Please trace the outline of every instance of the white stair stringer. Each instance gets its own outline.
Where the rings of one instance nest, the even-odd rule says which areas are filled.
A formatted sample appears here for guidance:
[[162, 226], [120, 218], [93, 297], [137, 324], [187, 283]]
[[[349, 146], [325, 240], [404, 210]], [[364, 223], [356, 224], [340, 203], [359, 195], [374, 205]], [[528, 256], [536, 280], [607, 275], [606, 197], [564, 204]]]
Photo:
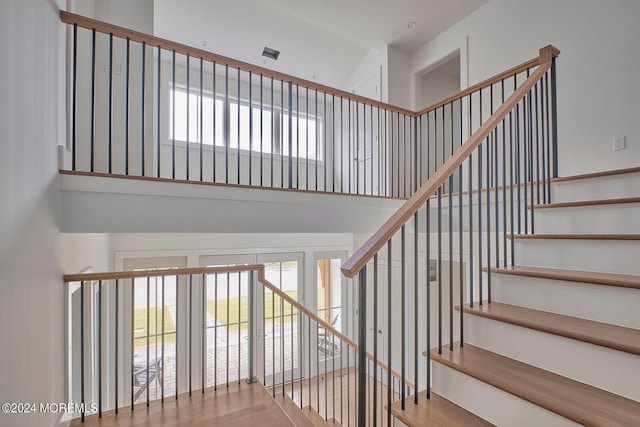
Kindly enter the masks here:
[[539, 427], [573, 427], [581, 425], [566, 418], [507, 392], [437, 362], [433, 362], [432, 390], [443, 397], [488, 421], [498, 426]]
[[640, 203], [621, 203], [616, 204], [568, 207], [542, 208], [534, 209], [535, 217], [535, 233], [589, 233], [593, 234], [602, 233], [640, 233]]
[[544, 311], [637, 329], [640, 337], [640, 317], [637, 312], [640, 305], [640, 289], [580, 283], [558, 280], [499, 274], [493, 273], [492, 278], [492, 293], [494, 301]]
[[606, 240], [584, 239], [516, 239], [513, 240], [516, 265], [568, 269], [582, 271], [592, 271], [622, 274], [640, 275], [640, 240]]
[[635, 355], [588, 343], [503, 322], [466, 314], [465, 319], [465, 342], [504, 356], [628, 398], [640, 402], [640, 356]]

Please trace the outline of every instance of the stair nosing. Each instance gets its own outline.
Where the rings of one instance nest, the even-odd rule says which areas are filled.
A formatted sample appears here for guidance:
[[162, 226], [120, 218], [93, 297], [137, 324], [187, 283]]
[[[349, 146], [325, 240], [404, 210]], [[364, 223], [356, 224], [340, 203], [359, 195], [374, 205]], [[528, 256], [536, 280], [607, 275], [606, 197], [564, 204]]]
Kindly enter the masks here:
[[565, 208], [584, 207], [599, 206], [614, 205], [629, 204], [640, 203], [640, 197], [631, 197], [629, 198], [601, 199], [595, 200], [586, 200], [567, 202], [562, 202], [546, 204], [539, 204], [534, 207], [536, 210], [541, 209], [556, 209]]
[[[464, 348], [457, 348], [452, 352], [446, 352], [441, 355], [436, 352], [431, 351], [431, 359], [448, 367], [550, 411], [584, 425], [604, 426], [619, 425], [628, 425], [628, 417], [634, 417], [633, 422], [640, 421], [640, 402], [635, 401], [536, 367], [466, 343]], [[535, 379], [537, 388], [533, 391], [530, 384], [525, 384], [526, 381], [509, 382], [500, 378], [499, 374], [492, 372], [487, 364], [483, 364], [481, 369], [445, 357], [447, 353], [458, 353], [459, 357], [464, 357], [465, 351], [480, 354], [485, 353], [484, 357], [491, 357], [498, 360], [500, 368], [508, 372], [515, 371], [526, 376], [526, 380]], [[604, 413], [588, 404], [587, 399], [601, 401], [605, 397], [616, 400], [619, 404], [617, 408], [611, 409], [610, 403], [602, 404], [615, 413], [624, 415], [627, 419], [618, 420], [617, 425], [610, 414]], [[576, 393], [565, 393], [558, 396], [555, 390], [560, 390], [560, 385], [578, 389]], [[580, 400], [567, 401], [568, 396], [578, 396]], [[632, 413], [628, 411], [630, 405], [637, 410]], [[620, 406], [625, 407], [620, 412]]]
[[590, 179], [606, 177], [618, 176], [627, 174], [640, 173], [640, 167], [629, 168], [613, 170], [592, 173], [580, 174], [570, 176], [553, 178], [551, 181], [553, 183], [558, 182], [556, 183], [569, 182]]
[[[607, 286], [628, 288], [633, 289], [640, 289], [640, 276], [623, 274], [595, 272], [553, 268], [528, 266], [517, 266], [505, 268], [491, 268], [491, 274], [497, 274], [546, 279]], [[487, 271], [486, 267], [482, 270]]]
[[[522, 239], [524, 240], [529, 239], [536, 240], [534, 239], [546, 240], [544, 239], [553, 240], [608, 240], [619, 241], [640, 240], [640, 234], [599, 234], [577, 233], [579, 234], [571, 233], [539, 233], [537, 234], [514, 234], [514, 239]], [[507, 239], [511, 239], [511, 235], [507, 235]]]
[[[634, 346], [625, 342], [614, 340], [611, 333], [601, 336], [596, 336], [592, 331], [606, 327], [619, 333], [632, 331], [640, 336], [640, 330], [632, 328], [615, 325], [539, 310], [496, 302], [477, 305], [473, 308], [465, 304], [464, 313], [510, 324], [583, 342], [635, 355], [640, 356], [640, 345]], [[523, 314], [548, 318], [553, 318], [553, 324], [557, 325], [561, 322], [571, 322], [578, 327], [573, 330], [560, 326], [551, 326], [543, 324], [541, 319], [526, 321], [512, 315], [486, 312], [489, 306], [500, 307], [507, 307], [511, 310], [519, 311]]]

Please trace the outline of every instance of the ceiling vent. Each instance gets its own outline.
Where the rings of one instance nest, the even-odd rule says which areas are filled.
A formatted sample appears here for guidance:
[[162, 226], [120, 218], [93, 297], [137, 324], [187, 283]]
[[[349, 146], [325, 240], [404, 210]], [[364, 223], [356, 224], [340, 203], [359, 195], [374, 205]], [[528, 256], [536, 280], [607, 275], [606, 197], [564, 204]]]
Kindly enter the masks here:
[[265, 47], [262, 53], [262, 56], [275, 60], [277, 60], [280, 54], [280, 52], [274, 49], [267, 47]]

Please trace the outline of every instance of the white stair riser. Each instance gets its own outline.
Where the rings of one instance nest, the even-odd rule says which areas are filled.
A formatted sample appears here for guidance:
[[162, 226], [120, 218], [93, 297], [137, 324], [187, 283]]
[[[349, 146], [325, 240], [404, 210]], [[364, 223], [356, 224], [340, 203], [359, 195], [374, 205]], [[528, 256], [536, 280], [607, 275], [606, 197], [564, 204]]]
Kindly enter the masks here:
[[517, 265], [568, 269], [582, 271], [593, 271], [623, 274], [640, 275], [640, 241], [628, 240], [624, 241], [604, 240], [539, 239], [515, 239], [515, 256]]
[[465, 320], [465, 342], [505, 356], [610, 392], [640, 401], [640, 357], [630, 354], [535, 330], [476, 316], [466, 315]]
[[640, 203], [575, 207], [565, 208], [559, 208], [539, 209], [535, 210], [535, 233], [589, 233], [593, 234], [600, 233], [640, 233]]
[[563, 182], [557, 182], [552, 184], [552, 201], [557, 202], [606, 199], [632, 197], [640, 197], [640, 173], [633, 173], [606, 177], [594, 178]]
[[629, 288], [616, 287], [528, 277], [494, 274], [492, 278], [492, 296], [494, 301], [545, 311], [633, 328], [640, 329], [640, 317], [637, 312], [640, 305], [640, 290]]
[[434, 361], [433, 366], [433, 391], [447, 399], [486, 420], [498, 426], [537, 427], [541, 426], [550, 427], [570, 427], [579, 426], [579, 424], [513, 395]]

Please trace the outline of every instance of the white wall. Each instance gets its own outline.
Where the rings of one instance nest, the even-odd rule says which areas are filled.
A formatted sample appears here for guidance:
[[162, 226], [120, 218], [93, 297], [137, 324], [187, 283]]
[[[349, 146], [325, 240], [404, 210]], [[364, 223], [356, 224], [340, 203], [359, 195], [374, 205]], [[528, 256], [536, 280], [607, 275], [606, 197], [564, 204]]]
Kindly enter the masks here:
[[[640, 3], [632, 0], [615, 0], [604, 2], [597, 0], [544, 0], [533, 2], [522, 0], [493, 0], [414, 52], [411, 58], [411, 73], [406, 79], [413, 79], [417, 72], [446, 53], [455, 50], [464, 38], [468, 37], [469, 84], [473, 84], [537, 55], [538, 49], [550, 43], [563, 51], [558, 60], [559, 155], [560, 174], [565, 175], [636, 166], [640, 157], [640, 129], [637, 125], [637, 119], [640, 115], [640, 85], [635, 84], [640, 68], [640, 52], [637, 48], [640, 31], [636, 21], [640, 13]], [[627, 150], [613, 152], [611, 148], [613, 137], [623, 135], [627, 137]]]
[[[0, 81], [0, 114], [3, 119], [0, 128], [0, 143], [2, 147], [0, 158], [0, 196], [2, 203], [0, 210], [0, 350], [1, 402], [64, 402], [63, 290], [62, 275], [58, 259], [59, 235], [59, 192], [57, 180], [57, 145], [64, 142], [65, 129], [64, 118], [65, 40], [63, 27], [58, 18], [58, 7], [53, 0], [13, 0], [3, 3], [0, 19], [0, 55], [4, 58]], [[59, 414], [38, 413], [27, 415], [0, 415], [0, 426], [52, 426]]]

